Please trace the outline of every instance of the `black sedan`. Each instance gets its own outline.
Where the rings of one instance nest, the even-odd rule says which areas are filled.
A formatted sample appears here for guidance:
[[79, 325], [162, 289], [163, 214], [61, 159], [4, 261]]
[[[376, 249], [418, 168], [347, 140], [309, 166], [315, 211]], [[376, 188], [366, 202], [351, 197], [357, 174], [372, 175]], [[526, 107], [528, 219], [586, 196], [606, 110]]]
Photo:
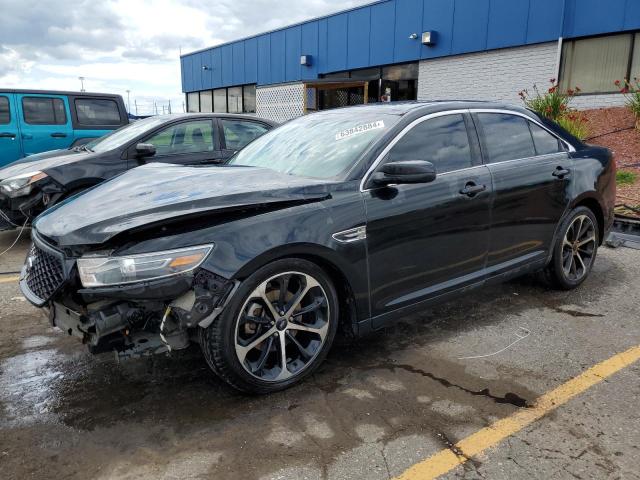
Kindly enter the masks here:
[[45, 212], [34, 224], [33, 245], [21, 275], [21, 289], [31, 303], [48, 309], [51, 323], [82, 339], [93, 353], [115, 350], [123, 357], [178, 350], [198, 341], [211, 368], [232, 386], [248, 392], [270, 392], [286, 388], [311, 374], [325, 357], [339, 328], [357, 336], [388, 325], [417, 309], [423, 309], [479, 286], [540, 270], [559, 288], [572, 289], [583, 283], [593, 265], [599, 245], [612, 224], [615, 189], [615, 165], [608, 149], [587, 145], [531, 111], [502, 104], [473, 102], [443, 102], [371, 105], [321, 112], [293, 120], [255, 140], [220, 168], [151, 164], [137, 168]]
[[222, 163], [251, 141], [271, 129], [275, 124], [267, 120], [239, 115], [209, 114], [181, 114], [150, 117], [125, 126], [110, 134], [80, 147], [43, 153], [25, 158], [0, 169], [0, 230], [23, 225], [47, 208], [59, 202], [125, 171], [151, 161], [176, 164], [209, 164]]

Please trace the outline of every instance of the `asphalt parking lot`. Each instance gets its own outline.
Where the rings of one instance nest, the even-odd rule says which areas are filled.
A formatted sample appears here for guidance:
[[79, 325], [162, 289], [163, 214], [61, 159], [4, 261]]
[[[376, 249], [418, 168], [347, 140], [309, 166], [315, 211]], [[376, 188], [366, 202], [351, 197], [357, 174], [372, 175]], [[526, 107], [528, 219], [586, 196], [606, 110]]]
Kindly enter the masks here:
[[[170, 356], [116, 363], [112, 356], [91, 357], [80, 343], [49, 327], [46, 318], [24, 300], [12, 275], [0, 276], [0, 477], [8, 479], [213, 478], [218, 479], [383, 479], [396, 477], [438, 452], [455, 449], [454, 444], [486, 427], [532, 407], [538, 397], [564, 384], [594, 365], [640, 344], [640, 250], [602, 248], [590, 279], [575, 292], [550, 291], [530, 277], [487, 289], [413, 317], [399, 319], [395, 327], [352, 344], [335, 346], [327, 361], [309, 381], [288, 391], [265, 397], [246, 397], [231, 390], [209, 372], [197, 348]], [[640, 452], [640, 362], [631, 362], [531, 423], [445, 473], [445, 478], [494, 479], [532, 478], [640, 478], [637, 459]], [[0, 259], [0, 272], [18, 271], [29, 244], [26, 237]], [[13, 241], [16, 232], [0, 232], [0, 252]], [[514, 345], [498, 354], [490, 356], [520, 338]]]

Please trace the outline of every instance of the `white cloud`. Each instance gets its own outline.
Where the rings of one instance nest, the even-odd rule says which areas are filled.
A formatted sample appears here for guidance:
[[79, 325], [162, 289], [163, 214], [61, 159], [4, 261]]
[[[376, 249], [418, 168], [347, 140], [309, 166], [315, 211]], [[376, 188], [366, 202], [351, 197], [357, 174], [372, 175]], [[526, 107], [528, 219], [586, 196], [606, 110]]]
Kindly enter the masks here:
[[137, 100], [140, 114], [151, 113], [153, 102], [162, 105], [171, 101], [174, 111], [180, 111], [184, 97], [181, 92], [179, 54], [254, 34], [356, 5], [365, 4], [368, 0], [313, 0], [286, 2], [275, 0], [222, 0], [212, 3], [195, 0], [110, 0], [97, 3], [92, 0], [62, 0], [54, 3], [40, 0], [3, 0], [3, 11], [12, 13], [0, 16], [0, 85], [5, 87], [68, 90], [80, 89], [79, 77], [84, 76], [86, 90], [121, 94], [126, 99], [126, 90], [130, 90], [132, 109]]

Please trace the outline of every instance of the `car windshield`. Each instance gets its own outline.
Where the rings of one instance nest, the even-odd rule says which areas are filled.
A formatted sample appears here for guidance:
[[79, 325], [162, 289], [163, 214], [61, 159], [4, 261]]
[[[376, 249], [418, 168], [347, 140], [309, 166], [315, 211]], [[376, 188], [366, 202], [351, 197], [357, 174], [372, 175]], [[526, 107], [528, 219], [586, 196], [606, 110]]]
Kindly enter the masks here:
[[167, 118], [157, 117], [152, 117], [136, 121], [118, 129], [98, 139], [88, 143], [86, 147], [92, 151], [97, 152], [104, 152], [119, 148], [138, 136], [164, 123]]
[[400, 120], [398, 116], [358, 109], [349, 111], [324, 112], [301, 117], [285, 124], [255, 140], [233, 157], [227, 164], [262, 167], [288, 174], [322, 179], [336, 177], [354, 165], [369, 145], [370, 145]]

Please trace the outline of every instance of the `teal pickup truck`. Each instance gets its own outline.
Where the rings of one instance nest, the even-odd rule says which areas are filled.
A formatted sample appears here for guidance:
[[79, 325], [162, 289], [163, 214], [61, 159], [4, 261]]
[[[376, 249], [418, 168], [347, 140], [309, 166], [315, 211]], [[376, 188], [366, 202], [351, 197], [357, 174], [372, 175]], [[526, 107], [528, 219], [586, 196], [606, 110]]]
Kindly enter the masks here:
[[80, 92], [60, 92], [36, 90], [22, 90], [0, 89], [0, 167], [24, 157], [46, 151], [73, 148], [84, 144], [128, 123], [128, 117], [122, 97], [118, 95]]

